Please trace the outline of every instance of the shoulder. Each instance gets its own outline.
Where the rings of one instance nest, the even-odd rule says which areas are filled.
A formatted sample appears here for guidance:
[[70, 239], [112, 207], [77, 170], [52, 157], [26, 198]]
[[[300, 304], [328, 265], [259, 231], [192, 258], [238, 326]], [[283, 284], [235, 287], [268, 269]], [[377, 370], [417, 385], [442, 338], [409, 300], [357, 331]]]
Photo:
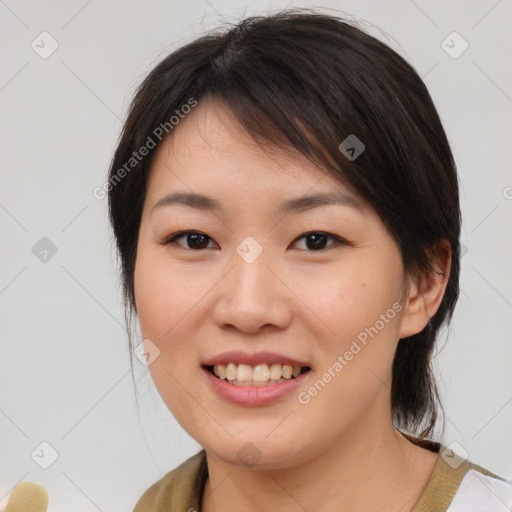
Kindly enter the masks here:
[[501, 477], [480, 466], [460, 457], [447, 447], [440, 446], [438, 460], [431, 477], [420, 499], [412, 512], [431, 512], [432, 510], [450, 512], [506, 512], [512, 510], [512, 481]]
[[205, 451], [201, 450], [174, 469], [166, 474], [159, 480], [148, 488], [137, 502], [132, 512], [161, 512], [171, 510], [187, 512], [191, 512], [199, 510], [204, 486], [207, 476], [207, 468]]
[[508, 480], [494, 474], [478, 465], [466, 462], [465, 472], [447, 511], [448, 512], [479, 512], [483, 510], [490, 512], [506, 512], [512, 510], [512, 480]]

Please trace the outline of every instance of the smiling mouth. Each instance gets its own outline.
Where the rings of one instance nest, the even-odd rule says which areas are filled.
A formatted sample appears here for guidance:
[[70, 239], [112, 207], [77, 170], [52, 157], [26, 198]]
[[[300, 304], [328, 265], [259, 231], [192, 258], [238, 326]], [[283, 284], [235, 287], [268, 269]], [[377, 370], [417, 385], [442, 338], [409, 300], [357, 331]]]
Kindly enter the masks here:
[[217, 378], [225, 381], [230, 384], [238, 386], [254, 386], [259, 387], [271, 385], [295, 379], [312, 369], [307, 366], [303, 367], [277, 363], [269, 364], [260, 364], [253, 366], [246, 364], [238, 364], [231, 362], [227, 364], [218, 364], [204, 367]]

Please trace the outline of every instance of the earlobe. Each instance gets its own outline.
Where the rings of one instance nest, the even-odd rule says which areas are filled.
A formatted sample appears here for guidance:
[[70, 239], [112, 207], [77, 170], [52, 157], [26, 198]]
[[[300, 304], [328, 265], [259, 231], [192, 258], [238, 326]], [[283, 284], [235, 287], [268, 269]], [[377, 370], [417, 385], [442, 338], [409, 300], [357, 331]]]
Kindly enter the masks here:
[[431, 259], [433, 264], [433, 268], [431, 272], [418, 278], [410, 277], [408, 292], [405, 299], [404, 310], [399, 335], [400, 338], [405, 338], [421, 332], [427, 324], [430, 318], [434, 316], [440, 305], [449, 279], [451, 260], [451, 247], [447, 240], [442, 240], [432, 254]]

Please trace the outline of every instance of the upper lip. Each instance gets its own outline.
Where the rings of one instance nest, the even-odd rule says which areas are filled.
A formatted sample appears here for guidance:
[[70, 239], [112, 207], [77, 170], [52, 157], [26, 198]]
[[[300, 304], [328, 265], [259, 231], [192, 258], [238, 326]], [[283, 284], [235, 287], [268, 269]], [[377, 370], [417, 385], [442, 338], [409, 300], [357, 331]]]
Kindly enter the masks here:
[[259, 352], [251, 354], [241, 351], [229, 351], [214, 356], [208, 359], [204, 363], [205, 366], [213, 366], [217, 364], [227, 364], [231, 362], [239, 364], [245, 364], [255, 366], [259, 364], [269, 364], [278, 363], [283, 365], [286, 364], [293, 366], [310, 367], [308, 363], [280, 354], [272, 352]]

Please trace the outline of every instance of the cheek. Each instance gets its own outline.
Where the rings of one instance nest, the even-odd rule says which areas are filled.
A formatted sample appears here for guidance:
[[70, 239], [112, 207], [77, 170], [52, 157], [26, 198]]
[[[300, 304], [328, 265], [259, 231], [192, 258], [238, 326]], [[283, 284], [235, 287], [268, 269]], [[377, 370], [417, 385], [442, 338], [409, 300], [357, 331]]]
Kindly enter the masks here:
[[181, 424], [191, 421], [199, 426], [205, 421], [198, 410], [190, 407], [190, 396], [199, 396], [195, 379], [190, 377], [198, 369], [197, 354], [191, 347], [193, 333], [195, 328], [190, 322], [200, 297], [205, 294], [197, 287], [197, 294], [194, 290], [194, 281], [188, 273], [180, 272], [161, 261], [163, 259], [143, 250], [138, 255], [134, 276], [135, 296], [142, 338], [151, 340], [159, 349], [159, 355], [148, 368], [157, 390], [171, 412]]
[[194, 292], [194, 280], [188, 275], [172, 267], [156, 254], [146, 251], [142, 248], [138, 255], [134, 276], [135, 298], [142, 334], [146, 338], [161, 340], [165, 333], [172, 334], [173, 326], [177, 325], [192, 308], [197, 301], [198, 292]]
[[325, 341], [336, 350], [340, 349], [363, 332], [362, 339], [366, 330], [377, 324], [377, 330], [385, 332], [386, 337], [394, 337], [399, 319], [403, 274], [400, 255], [391, 250], [390, 253], [368, 254], [345, 261], [337, 269], [329, 268], [324, 271], [304, 272], [300, 279], [296, 280], [294, 290], [297, 296], [304, 298], [304, 302], [315, 316], [319, 325], [323, 325], [322, 329], [325, 333]]
[[316, 376], [298, 397], [302, 412], [307, 415], [310, 427], [326, 436], [336, 436], [339, 430], [357, 422], [371, 411], [379, 411], [379, 418], [387, 417], [389, 410], [389, 395], [391, 388], [392, 366], [398, 338], [401, 306], [397, 299], [400, 295], [400, 290], [383, 284], [378, 286], [375, 281], [365, 283], [353, 276], [342, 281], [346, 287], [331, 287], [328, 295], [322, 297], [321, 317], [330, 329], [329, 336], [319, 336], [316, 341], [319, 355], [319, 363], [316, 369]]
[[391, 250], [374, 255], [370, 253], [347, 263], [337, 272], [316, 280], [316, 288], [313, 282], [303, 283], [299, 292], [309, 299], [307, 303], [320, 319], [325, 335], [317, 337], [316, 341], [321, 360], [318, 375], [321, 381], [304, 399], [315, 396], [313, 408], [321, 415], [322, 411], [336, 409], [341, 415], [354, 414], [368, 406], [381, 393], [390, 387], [392, 364], [397, 345], [402, 307], [401, 302], [403, 271], [399, 253]]

